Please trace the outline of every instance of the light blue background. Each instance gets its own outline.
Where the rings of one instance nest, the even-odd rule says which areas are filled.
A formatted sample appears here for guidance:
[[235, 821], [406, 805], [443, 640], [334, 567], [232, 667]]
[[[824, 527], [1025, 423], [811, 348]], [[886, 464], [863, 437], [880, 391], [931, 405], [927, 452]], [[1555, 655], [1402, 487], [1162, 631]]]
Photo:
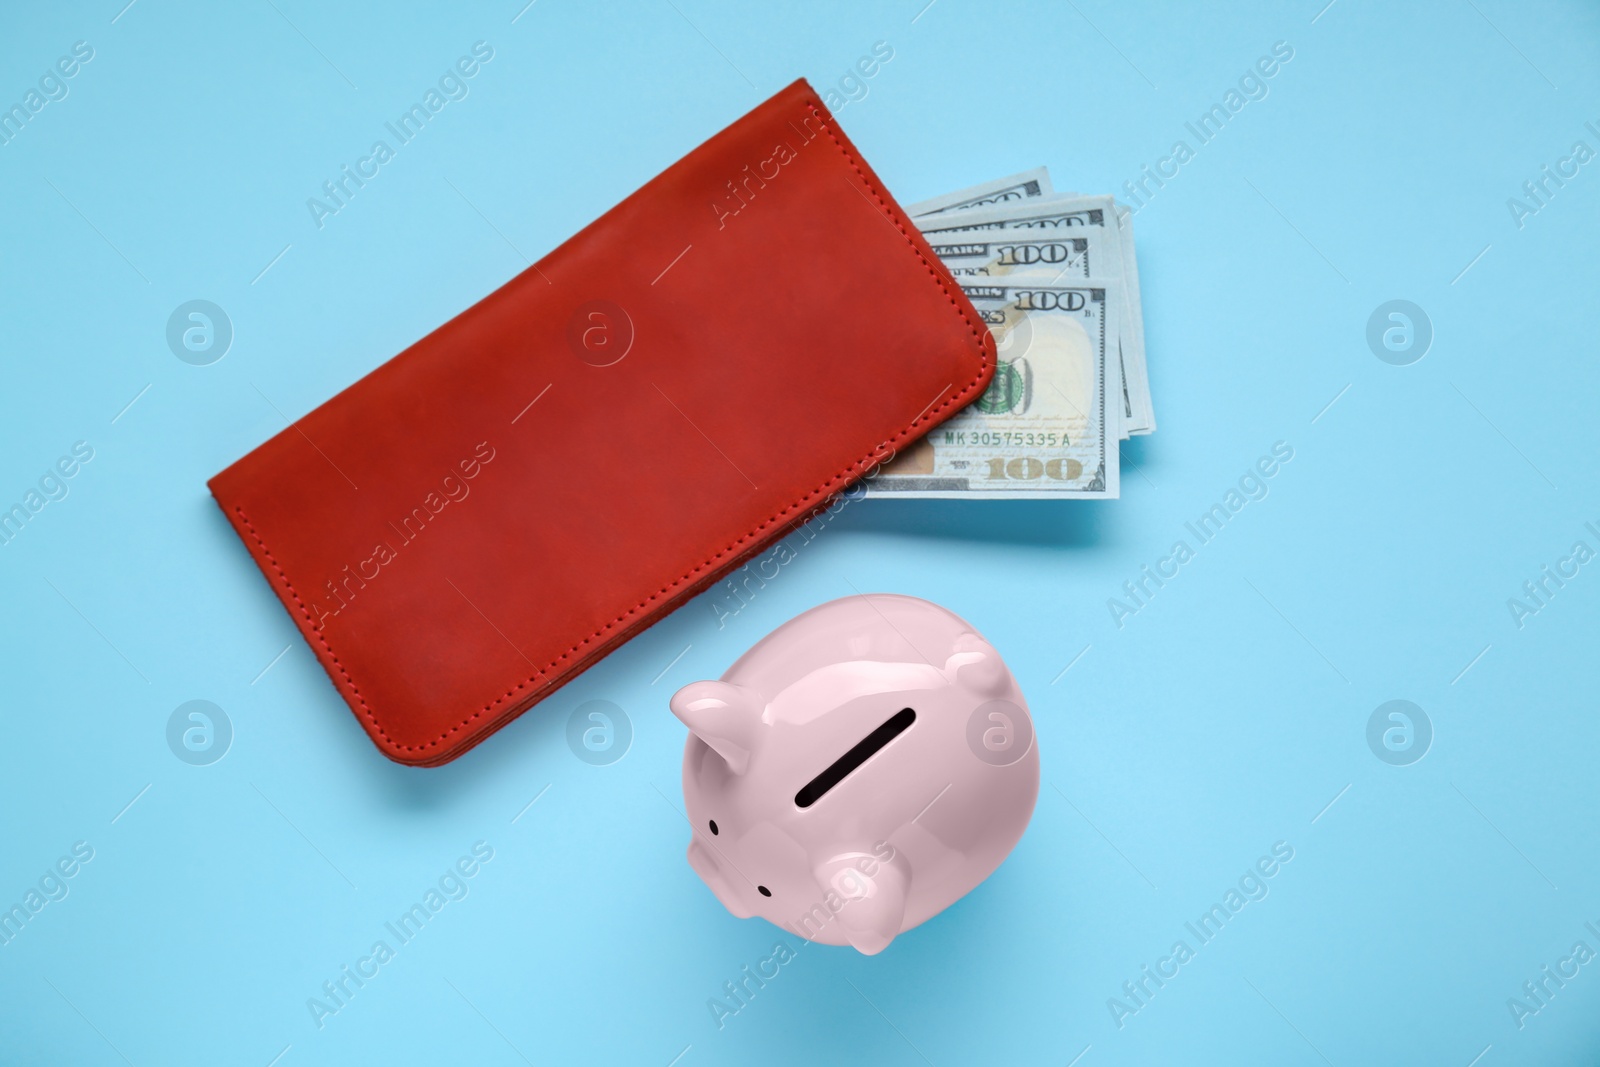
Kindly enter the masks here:
[[[1251, 5], [800, 4], [507, 2], [347, 6], [110, 2], [7, 7], [0, 30], [0, 100], [9, 106], [78, 39], [96, 56], [0, 155], [0, 500], [9, 505], [80, 438], [96, 456], [1, 554], [0, 903], [11, 904], [79, 839], [96, 855], [0, 955], [0, 1061], [10, 1064], [642, 1063], [1242, 1063], [1588, 1064], [1600, 1053], [1600, 963], [1590, 963], [1519, 1031], [1505, 1003], [1600, 921], [1596, 693], [1600, 564], [1590, 564], [1519, 630], [1506, 603], [1597, 522], [1595, 295], [1600, 162], [1590, 164], [1519, 230], [1505, 203], [1600, 121], [1600, 17], [1591, 3], [1301, 1]], [[800, 74], [826, 89], [882, 39], [895, 55], [838, 118], [890, 188], [905, 202], [1045, 162], [1062, 188], [1112, 192], [1158, 158], [1278, 40], [1295, 58], [1136, 217], [1158, 434], [1125, 448], [1124, 499], [1106, 504], [858, 502], [720, 629], [706, 597], [685, 607], [469, 755], [441, 770], [401, 769], [373, 750], [206, 493], [205, 478], [516, 273], [702, 140]], [[686, 866], [673, 688], [720, 672], [750, 643], [793, 614], [858, 587], [922, 595], [964, 614], [1004, 652], [1031, 698], [1046, 778], [1031, 827], [1008, 862], [978, 891], [877, 958], [810, 945], [719, 1030], [706, 1001], [770, 952], [777, 930], [728, 916]], [[304, 204], [479, 39], [496, 54], [455, 102], [320, 231]], [[471, 884], [319, 1031], [305, 1004], [479, 839], [496, 851]], [[1295, 859], [1123, 1029], [1107, 1003], [1278, 840]], [[1295, 459], [1120, 630], [1105, 604], [1279, 440]], [[227, 358], [203, 368], [178, 361], [163, 340], [167, 315], [193, 297], [220, 303], [237, 331]], [[1427, 357], [1405, 368], [1379, 362], [1363, 339], [1369, 313], [1393, 297], [1425, 307], [1437, 333]], [[633, 748], [611, 767], [582, 764], [564, 743], [566, 716], [588, 699], [613, 700], [632, 717]], [[1371, 711], [1394, 697], [1419, 703], [1437, 732], [1426, 758], [1405, 768], [1379, 762], [1364, 739]], [[221, 762], [192, 768], [167, 749], [167, 716], [191, 698], [219, 703], [237, 734]]]

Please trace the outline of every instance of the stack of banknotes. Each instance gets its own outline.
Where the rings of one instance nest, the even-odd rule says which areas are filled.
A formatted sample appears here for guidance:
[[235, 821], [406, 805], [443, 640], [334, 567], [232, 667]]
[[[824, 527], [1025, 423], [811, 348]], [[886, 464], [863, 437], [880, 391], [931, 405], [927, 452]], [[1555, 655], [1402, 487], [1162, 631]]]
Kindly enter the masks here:
[[869, 494], [905, 498], [1052, 498], [1107, 499], [1119, 496], [1119, 441], [1155, 430], [1147, 375], [1139, 284], [1130, 214], [1110, 197], [1055, 192], [1044, 167], [907, 206], [908, 211], [952, 278], [965, 292], [996, 339], [998, 362], [992, 384], [976, 402], [886, 463], [869, 483]]

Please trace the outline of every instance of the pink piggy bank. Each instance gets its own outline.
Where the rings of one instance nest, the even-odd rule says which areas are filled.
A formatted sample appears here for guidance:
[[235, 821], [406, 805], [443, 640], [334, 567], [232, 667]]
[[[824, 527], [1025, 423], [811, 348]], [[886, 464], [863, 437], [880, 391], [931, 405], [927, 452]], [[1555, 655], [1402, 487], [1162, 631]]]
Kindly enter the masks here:
[[1022, 692], [996, 650], [960, 617], [934, 604], [904, 595], [876, 594], [836, 600], [803, 613], [770, 633], [733, 664], [720, 680], [693, 682], [671, 697], [671, 709], [689, 728], [683, 771], [686, 809], [693, 829], [689, 863], [731, 913], [743, 919], [757, 914], [812, 941], [878, 954], [899, 934], [935, 916], [982, 882], [1012, 850], [1030, 820], [1038, 792], [1040, 758]]

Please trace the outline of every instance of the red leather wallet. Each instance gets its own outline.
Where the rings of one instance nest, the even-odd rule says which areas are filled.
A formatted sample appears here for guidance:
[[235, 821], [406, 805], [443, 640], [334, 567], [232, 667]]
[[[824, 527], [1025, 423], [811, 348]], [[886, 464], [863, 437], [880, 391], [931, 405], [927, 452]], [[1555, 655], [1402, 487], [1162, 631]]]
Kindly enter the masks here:
[[994, 371], [993, 342], [977, 314], [806, 82], [797, 81], [706, 142], [523, 273], [210, 479], [212, 493], [367, 733], [388, 758], [432, 766], [453, 759], [805, 519], [864, 473], [980, 395]]

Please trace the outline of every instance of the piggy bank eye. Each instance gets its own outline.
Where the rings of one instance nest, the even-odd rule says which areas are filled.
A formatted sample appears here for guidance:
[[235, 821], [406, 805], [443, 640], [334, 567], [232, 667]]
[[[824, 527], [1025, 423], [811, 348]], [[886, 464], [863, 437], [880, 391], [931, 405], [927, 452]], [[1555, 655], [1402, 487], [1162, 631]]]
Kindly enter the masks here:
[[719, 833], [717, 823], [713, 820], [709, 820], [709, 829], [713, 836], [717, 835]]
[[762, 895], [766, 897], [771, 897], [772, 895], [771, 891], [763, 885], [758, 885], [757, 888]]

